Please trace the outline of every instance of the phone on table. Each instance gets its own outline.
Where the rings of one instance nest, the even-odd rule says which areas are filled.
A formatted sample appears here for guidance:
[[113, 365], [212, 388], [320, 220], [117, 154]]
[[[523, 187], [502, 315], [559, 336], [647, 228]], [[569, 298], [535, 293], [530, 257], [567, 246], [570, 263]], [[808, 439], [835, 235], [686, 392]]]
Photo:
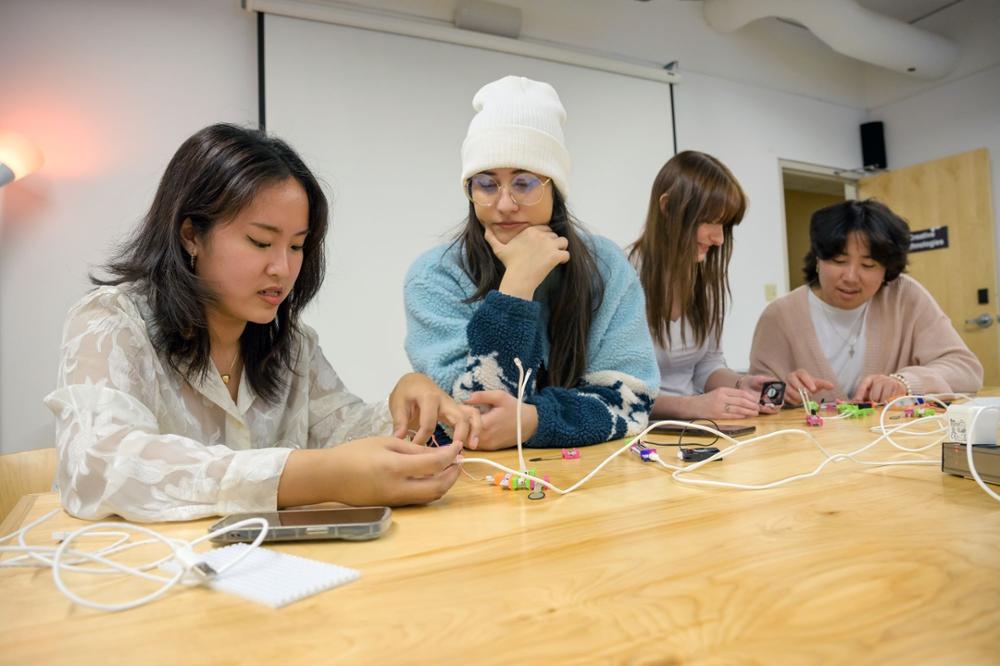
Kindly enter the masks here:
[[[387, 507], [339, 507], [335, 508], [278, 510], [274, 512], [235, 514], [227, 516], [209, 527], [210, 533], [249, 518], [262, 518], [267, 521], [268, 531], [264, 542], [341, 539], [340, 540], [370, 540], [381, 536], [391, 524], [391, 509]], [[214, 543], [227, 543], [250, 542], [257, 538], [261, 529], [257, 524], [225, 531], [210, 540]]]
[[[659, 435], [683, 435], [686, 437], [715, 437], [715, 435], [696, 428], [673, 425], [659, 425], [650, 430], [650, 434]], [[734, 425], [718, 424], [717, 430], [727, 436], [734, 437], [755, 432], [755, 426], [751, 425]], [[715, 430], [716, 426], [710, 423], [700, 423], [697, 425], [707, 425], [714, 428]]]
[[783, 404], [786, 387], [785, 383], [781, 381], [771, 381], [763, 384], [760, 396], [759, 403], [762, 407], [769, 404], [774, 406], [779, 407]]

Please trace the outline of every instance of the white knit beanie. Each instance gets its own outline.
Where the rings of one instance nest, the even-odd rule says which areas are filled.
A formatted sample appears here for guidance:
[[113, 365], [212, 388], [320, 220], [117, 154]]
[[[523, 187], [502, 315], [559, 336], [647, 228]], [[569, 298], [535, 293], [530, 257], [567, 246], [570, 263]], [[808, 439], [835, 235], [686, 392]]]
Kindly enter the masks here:
[[528, 170], [550, 178], [565, 200], [568, 195], [568, 179], [570, 168], [570, 158], [564, 142], [563, 129], [566, 113], [554, 88], [548, 84], [523, 77], [507, 76], [482, 87], [474, 96], [473, 105], [475, 113], [462, 146], [462, 187], [471, 176], [482, 171], [497, 168], [514, 168]]

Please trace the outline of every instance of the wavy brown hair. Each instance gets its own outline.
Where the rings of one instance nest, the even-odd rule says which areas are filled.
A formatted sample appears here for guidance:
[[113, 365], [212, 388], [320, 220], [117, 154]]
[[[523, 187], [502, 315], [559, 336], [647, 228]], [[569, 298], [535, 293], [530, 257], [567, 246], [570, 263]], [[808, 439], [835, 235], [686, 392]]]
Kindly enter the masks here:
[[[593, 317], [603, 300], [604, 282], [591, 250], [578, 231], [577, 223], [569, 213], [564, 200], [557, 189], [553, 188], [553, 211], [549, 226], [555, 233], [566, 238], [571, 259], [552, 270], [556, 277], [547, 294], [550, 313], [547, 331], [550, 347], [546, 381], [548, 385], [570, 388], [576, 386], [587, 368], [587, 339]], [[466, 301], [471, 303], [482, 299], [492, 290], [498, 289], [504, 273], [504, 267], [485, 239], [483, 226], [476, 215], [474, 204], [470, 203], [468, 219], [456, 240], [461, 252], [463, 269], [477, 289]]]
[[[690, 323], [696, 344], [700, 345], [712, 335], [717, 341], [721, 335], [726, 307], [730, 292], [727, 273], [732, 251], [732, 227], [743, 219], [747, 203], [746, 196], [730, 170], [713, 156], [695, 151], [684, 151], [674, 156], [661, 168], [653, 183], [643, 235], [629, 248], [629, 257], [637, 269], [646, 297], [647, 319], [652, 336], [658, 345], [665, 348], [670, 344], [670, 316], [676, 305], [682, 314], [681, 340], [686, 341], [686, 323]], [[704, 223], [722, 223], [724, 235], [723, 246], [710, 248], [704, 261], [697, 261], [697, 228]]]

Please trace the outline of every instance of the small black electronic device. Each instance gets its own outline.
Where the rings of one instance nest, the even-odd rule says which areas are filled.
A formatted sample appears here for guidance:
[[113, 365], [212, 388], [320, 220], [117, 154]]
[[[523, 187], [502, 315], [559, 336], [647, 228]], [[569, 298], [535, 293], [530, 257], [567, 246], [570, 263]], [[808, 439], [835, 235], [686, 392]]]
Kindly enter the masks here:
[[780, 406], [783, 404], [786, 385], [783, 381], [771, 381], [763, 384], [760, 396], [759, 403], [761, 406], [768, 405]]
[[691, 462], [696, 462], [705, 460], [718, 453], [719, 453], [719, 448], [712, 446], [708, 447], [682, 447], [678, 449], [678, 458], [684, 461]]
[[[338, 507], [339, 508], [281, 510], [273, 512], [235, 514], [227, 516], [210, 527], [208, 531], [213, 532], [249, 518], [264, 518], [268, 524], [268, 531], [264, 542], [337, 539], [348, 540], [366, 540], [375, 539], [385, 532], [391, 522], [391, 509], [387, 507]], [[259, 535], [261, 527], [255, 525], [228, 530], [210, 540], [214, 543], [252, 542]]]

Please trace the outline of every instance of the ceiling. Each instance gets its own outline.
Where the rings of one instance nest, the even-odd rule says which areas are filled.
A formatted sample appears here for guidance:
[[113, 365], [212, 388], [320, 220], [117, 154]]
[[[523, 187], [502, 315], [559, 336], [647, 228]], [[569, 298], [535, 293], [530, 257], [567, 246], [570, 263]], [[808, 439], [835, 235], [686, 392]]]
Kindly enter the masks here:
[[908, 23], [912, 23], [950, 6], [957, 4], [964, 0], [857, 0], [858, 4], [870, 10]]

